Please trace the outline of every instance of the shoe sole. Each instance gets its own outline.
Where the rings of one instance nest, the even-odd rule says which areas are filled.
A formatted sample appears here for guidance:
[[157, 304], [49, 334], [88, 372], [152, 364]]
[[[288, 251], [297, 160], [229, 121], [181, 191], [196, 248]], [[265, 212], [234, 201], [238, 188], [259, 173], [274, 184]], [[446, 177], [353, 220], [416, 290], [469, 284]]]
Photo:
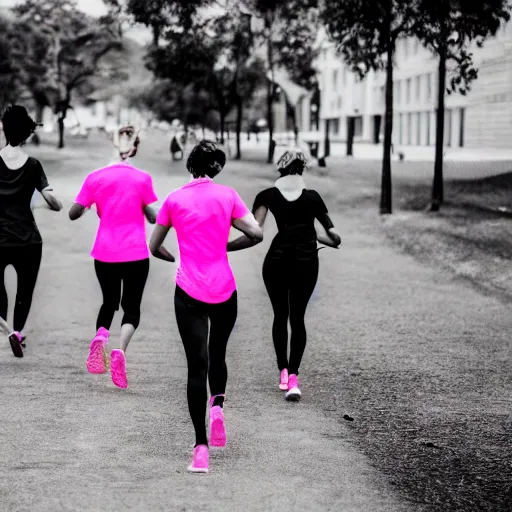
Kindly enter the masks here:
[[87, 368], [89, 373], [94, 374], [102, 374], [106, 373], [106, 366], [105, 362], [106, 356], [105, 340], [102, 338], [96, 338], [91, 342], [89, 355], [87, 361]]
[[200, 474], [204, 474], [208, 473], [208, 468], [194, 468], [190, 466], [186, 470], [190, 473]]
[[9, 340], [12, 351], [15, 357], [20, 358], [24, 356], [23, 352], [23, 348], [20, 342], [15, 334], [13, 334], [9, 336]]
[[[218, 419], [213, 421], [211, 425], [210, 444], [211, 447], [221, 448], [225, 447], [227, 443], [227, 439], [226, 435], [224, 422], [220, 419]], [[216, 435], [213, 435], [214, 431]]]
[[300, 390], [296, 389], [293, 389], [286, 393], [285, 398], [288, 401], [299, 401], [301, 398], [301, 394]]

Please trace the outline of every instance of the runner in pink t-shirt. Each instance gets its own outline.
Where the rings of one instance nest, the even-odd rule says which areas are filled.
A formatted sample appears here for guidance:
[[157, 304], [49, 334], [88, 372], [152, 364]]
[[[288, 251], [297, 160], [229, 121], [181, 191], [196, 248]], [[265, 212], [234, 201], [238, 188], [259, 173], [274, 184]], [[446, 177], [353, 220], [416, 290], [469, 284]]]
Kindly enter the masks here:
[[[127, 388], [125, 351], [140, 321], [140, 307], [149, 271], [149, 250], [146, 237], [145, 217], [150, 223], [155, 224], [156, 213], [148, 206], [157, 201], [151, 176], [147, 173], [134, 167], [125, 161], [129, 157], [135, 156], [139, 143], [137, 132], [133, 126], [124, 126], [116, 134], [116, 143], [121, 161], [90, 173], [87, 177], [69, 213], [70, 219], [75, 220], [82, 216], [85, 211], [95, 204], [100, 223], [91, 255], [94, 259], [96, 273], [103, 295], [103, 303], [98, 314], [96, 326], [97, 332], [91, 344], [87, 366], [90, 373], [106, 373], [108, 365], [106, 347], [113, 318], [120, 304], [124, 312], [121, 329], [120, 348], [111, 352], [111, 372], [114, 385]], [[173, 256], [165, 257], [163, 247], [159, 257], [173, 261]]]
[[187, 162], [187, 167], [193, 178], [191, 182], [169, 194], [157, 216], [157, 224], [150, 240], [150, 251], [156, 256], [170, 228], [174, 227], [177, 233], [180, 255], [180, 262], [176, 275], [175, 308], [177, 322], [188, 362], [188, 378], [187, 395], [190, 414], [195, 429], [196, 443], [189, 472], [208, 472], [208, 442], [205, 425], [207, 394], [207, 373], [211, 392], [210, 405], [210, 445], [222, 447], [226, 444], [223, 408], [227, 377], [227, 371], [225, 359], [227, 343], [237, 317], [237, 297], [236, 284], [227, 256], [227, 244], [232, 225], [254, 239], [263, 237], [261, 228], [236, 191], [229, 187], [214, 183], [212, 179], [221, 171], [225, 163], [225, 155], [213, 142], [203, 141], [192, 150]]

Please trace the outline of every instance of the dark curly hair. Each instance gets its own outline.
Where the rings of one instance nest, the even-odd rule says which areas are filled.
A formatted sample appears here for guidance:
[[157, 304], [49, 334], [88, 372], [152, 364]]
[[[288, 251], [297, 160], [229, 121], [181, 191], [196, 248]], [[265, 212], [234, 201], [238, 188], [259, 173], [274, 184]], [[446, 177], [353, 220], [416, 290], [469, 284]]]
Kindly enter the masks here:
[[307, 167], [307, 160], [303, 152], [298, 148], [290, 148], [289, 150], [285, 151], [279, 159], [277, 163], [277, 169], [281, 176], [296, 175], [302, 175], [304, 171]]
[[23, 106], [17, 105], [12, 105], [7, 108], [3, 114], [1, 119], [6, 140], [11, 146], [18, 146], [27, 140], [34, 132], [37, 126], [33, 119], [29, 115], [27, 111]]
[[187, 160], [187, 168], [194, 178], [206, 177], [213, 178], [221, 172], [226, 162], [226, 157], [224, 152], [218, 148], [214, 142], [206, 140], [203, 140], [193, 148]]

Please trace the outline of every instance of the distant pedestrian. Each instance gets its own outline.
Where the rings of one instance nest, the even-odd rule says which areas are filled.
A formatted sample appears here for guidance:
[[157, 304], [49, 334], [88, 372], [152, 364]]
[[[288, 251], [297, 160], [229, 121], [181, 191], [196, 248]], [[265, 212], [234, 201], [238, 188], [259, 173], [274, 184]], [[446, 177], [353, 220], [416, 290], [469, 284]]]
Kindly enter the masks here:
[[[6, 144], [0, 151], [0, 272], [1, 276], [0, 299], [0, 328], [8, 335], [11, 348], [15, 356], [19, 358], [24, 356], [25, 338], [22, 333], [31, 308], [33, 295], [37, 281], [42, 257], [42, 240], [32, 212], [31, 203], [35, 190], [40, 193], [51, 210], [60, 212], [62, 205], [51, 193], [51, 189], [41, 163], [37, 159], [27, 156], [20, 147], [34, 132], [37, 126], [23, 106], [15, 105], [6, 110], [2, 118], [2, 123]], [[14, 308], [13, 328], [12, 332], [7, 322], [8, 302], [4, 279], [5, 268], [10, 265], [14, 266], [17, 276], [17, 290]]]
[[[268, 210], [274, 215], [278, 228], [278, 232], [272, 243], [263, 263], [263, 278], [274, 312], [272, 335], [280, 377], [279, 388], [285, 392], [285, 399], [295, 401], [301, 398], [298, 379], [299, 368], [306, 345], [307, 338], [305, 324], [306, 309], [317, 282], [319, 267], [317, 241], [325, 245], [336, 248], [340, 245], [341, 240], [328, 214], [327, 208], [318, 192], [307, 189], [302, 177], [307, 161], [303, 153], [298, 149], [292, 149], [285, 152], [278, 161], [277, 168], [281, 176], [276, 182], [274, 187], [264, 190], [257, 195], [252, 210], [258, 223], [263, 227]], [[228, 243], [227, 251], [237, 251], [251, 247], [260, 241], [243, 236]], [[325, 234], [317, 234], [314, 224], [316, 218], [325, 229]], [[288, 320], [291, 326], [290, 355], [288, 359]]]
[[120, 128], [114, 135], [114, 144], [118, 153], [118, 162], [92, 172], [87, 176], [77, 197], [69, 212], [70, 220], [78, 220], [94, 203], [100, 222], [96, 238], [91, 254], [103, 297], [96, 323], [96, 334], [91, 343], [87, 364], [88, 372], [97, 374], [106, 373], [109, 363], [106, 349], [113, 317], [121, 304], [124, 313], [121, 323], [119, 349], [112, 350], [110, 364], [112, 382], [117, 386], [125, 389], [128, 385], [126, 370], [126, 350], [140, 322], [141, 304], [149, 270], [149, 251], [146, 235], [145, 218], [154, 225], [157, 215], [150, 206], [157, 201], [151, 175], [129, 164], [126, 159], [136, 156], [140, 141], [136, 127], [129, 125]]
[[226, 248], [232, 225], [245, 233], [251, 239], [260, 239], [263, 233], [256, 221], [236, 191], [229, 187], [214, 183], [213, 179], [221, 172], [226, 160], [225, 154], [211, 141], [201, 141], [192, 151], [187, 160], [187, 168], [192, 178], [190, 182], [169, 194], [158, 214], [156, 226], [150, 241], [150, 247], [153, 254], [157, 254], [171, 227], [176, 230], [180, 254], [180, 265], [177, 271], [174, 303], [177, 323], [184, 347], [188, 365], [187, 399], [196, 439], [190, 472], [207, 473], [209, 464], [209, 451], [205, 423], [207, 403], [207, 376], [211, 393], [209, 414], [210, 422], [210, 445], [220, 447], [226, 446], [226, 435], [223, 408], [227, 382], [226, 347], [237, 317], [237, 296], [236, 283], [228, 260]]

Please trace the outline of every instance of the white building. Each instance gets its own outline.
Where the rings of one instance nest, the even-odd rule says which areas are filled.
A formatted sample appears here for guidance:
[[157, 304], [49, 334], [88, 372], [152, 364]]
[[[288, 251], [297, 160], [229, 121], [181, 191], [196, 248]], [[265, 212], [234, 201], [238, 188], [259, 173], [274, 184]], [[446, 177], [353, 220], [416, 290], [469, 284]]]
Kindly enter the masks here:
[[[465, 96], [458, 94], [447, 95], [445, 101], [445, 145], [449, 147], [496, 148], [510, 148], [512, 139], [512, 26], [511, 22], [502, 28], [496, 36], [487, 40], [482, 49], [474, 47], [474, 62], [479, 71], [479, 78], [471, 85], [471, 91]], [[321, 130], [329, 125], [330, 138], [334, 141], [345, 141], [347, 136], [347, 118], [355, 117], [355, 141], [368, 142], [382, 141], [384, 108], [385, 72], [371, 73], [361, 82], [345, 65], [341, 56], [337, 55], [333, 44], [323, 35], [320, 44], [320, 55], [317, 62], [321, 92]], [[394, 80], [394, 112], [393, 141], [395, 146], [431, 146], [435, 145], [437, 96], [437, 75], [438, 59], [420, 45], [417, 40], [410, 38], [399, 41], [395, 57]], [[302, 131], [313, 130], [307, 114], [309, 105], [306, 100], [302, 105]]]

